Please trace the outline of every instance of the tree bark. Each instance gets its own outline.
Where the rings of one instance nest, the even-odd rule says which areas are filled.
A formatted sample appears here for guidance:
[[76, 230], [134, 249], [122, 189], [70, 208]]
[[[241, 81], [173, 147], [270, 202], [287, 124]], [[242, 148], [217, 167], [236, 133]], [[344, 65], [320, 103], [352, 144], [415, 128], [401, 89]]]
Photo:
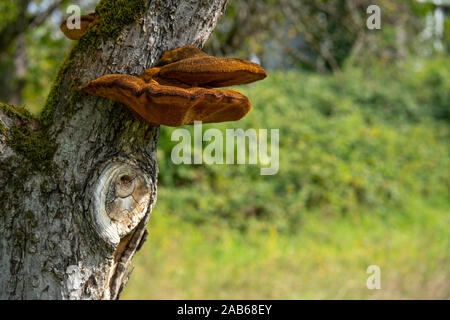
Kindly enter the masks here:
[[203, 46], [225, 9], [227, 0], [137, 0], [133, 1], [104, 0], [98, 5], [102, 7], [100, 20], [124, 3], [144, 4], [144, 10], [138, 14], [129, 8], [120, 13], [113, 12], [116, 21], [127, 21], [116, 35], [106, 34], [105, 23], [102, 29], [93, 27], [77, 44], [60, 70], [41, 117], [35, 120], [20, 109], [4, 105], [0, 108], [0, 243], [0, 299], [117, 299], [128, 278], [131, 259], [146, 238], [146, 226], [156, 199], [157, 172], [156, 151], [159, 129], [135, 120], [126, 107], [106, 99], [87, 95], [80, 90], [82, 85], [103, 75], [115, 73], [138, 75], [156, 63], [162, 52], [187, 44]]

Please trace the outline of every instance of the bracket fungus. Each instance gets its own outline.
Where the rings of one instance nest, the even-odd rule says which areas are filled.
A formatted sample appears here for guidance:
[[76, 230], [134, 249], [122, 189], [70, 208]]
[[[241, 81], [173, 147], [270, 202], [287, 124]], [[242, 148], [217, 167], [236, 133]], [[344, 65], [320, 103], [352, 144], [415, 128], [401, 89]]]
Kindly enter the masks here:
[[194, 46], [190, 45], [187, 45], [171, 50], [164, 52], [161, 57], [156, 66], [161, 66], [176, 62], [182, 60], [189, 58], [200, 57], [209, 57], [206, 53]]
[[108, 98], [123, 103], [148, 123], [155, 125], [179, 126], [194, 123], [194, 121], [201, 121], [207, 123], [230, 121], [238, 120], [247, 114], [250, 109], [250, 103], [247, 97], [235, 91], [229, 90], [209, 89], [196, 87], [188, 89], [171, 86], [160, 85], [155, 81], [148, 83], [137, 77], [127, 75], [114, 74], [103, 76], [88, 83], [84, 88], [87, 93]]
[[66, 19], [61, 23], [60, 28], [62, 32], [66, 35], [66, 37], [72, 40], [77, 40], [81, 38], [86, 32], [89, 25], [97, 20], [98, 18], [95, 13], [91, 13], [89, 14], [80, 16], [80, 28], [69, 28], [68, 25], [68, 19]]
[[224, 89], [214, 89], [218, 87], [249, 83], [265, 78], [267, 75], [263, 68], [256, 64], [245, 60], [230, 58], [213, 58], [192, 45], [164, 52], [158, 66], [148, 69], [138, 77], [130, 75], [115, 74], [105, 75], [88, 83], [83, 87], [87, 93], [108, 98], [122, 103], [129, 107], [135, 117], [139, 120], [154, 125], [179, 126], [193, 124], [195, 120], [205, 123], [213, 123], [239, 120], [249, 112], [251, 105], [248, 98], [236, 91]]
[[245, 84], [264, 79], [268, 75], [262, 67], [255, 63], [241, 59], [233, 58], [218, 58], [210, 56], [195, 47], [189, 46], [185, 46], [180, 48], [165, 52], [158, 64], [159, 68], [151, 68], [146, 70], [141, 76], [144, 80], [152, 78], [162, 84], [181, 86], [222, 87]]

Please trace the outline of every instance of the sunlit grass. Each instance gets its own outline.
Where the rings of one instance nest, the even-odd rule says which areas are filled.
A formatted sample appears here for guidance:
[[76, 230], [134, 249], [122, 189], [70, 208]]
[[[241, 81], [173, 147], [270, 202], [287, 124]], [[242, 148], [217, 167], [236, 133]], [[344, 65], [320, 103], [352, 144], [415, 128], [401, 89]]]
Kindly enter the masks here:
[[[404, 212], [360, 212], [351, 218], [343, 216], [325, 218], [318, 213], [303, 213], [306, 218], [296, 234], [277, 233], [276, 229], [255, 224], [245, 233], [215, 224], [197, 226], [182, 219], [157, 210], [153, 212], [149, 228], [150, 238], [134, 260], [136, 267], [123, 296], [124, 299], [335, 299], [416, 298], [420, 299], [437, 298], [450, 298], [449, 202], [443, 202], [431, 205], [414, 200]], [[366, 286], [366, 268], [373, 264], [381, 266], [381, 290], [369, 290]]]

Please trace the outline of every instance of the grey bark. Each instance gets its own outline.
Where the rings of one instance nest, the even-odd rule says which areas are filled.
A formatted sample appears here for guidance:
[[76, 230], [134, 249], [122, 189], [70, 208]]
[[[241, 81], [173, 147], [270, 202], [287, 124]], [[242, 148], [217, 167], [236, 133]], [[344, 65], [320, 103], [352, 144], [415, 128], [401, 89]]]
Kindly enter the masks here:
[[25, 126], [37, 131], [42, 124], [37, 120], [25, 121], [0, 110], [0, 122], [7, 130], [0, 137], [0, 299], [117, 299], [129, 275], [130, 261], [147, 236], [145, 228], [156, 200], [157, 171], [156, 152], [159, 128], [136, 121], [124, 106], [103, 98], [76, 94], [70, 89], [75, 79], [80, 85], [106, 74], [117, 73], [138, 75], [156, 63], [162, 52], [187, 44], [203, 46], [225, 9], [227, 0], [153, 0], [148, 2], [148, 9], [136, 22], [124, 27], [118, 39], [107, 40], [76, 54], [62, 75], [61, 85], [50, 130], [50, 137], [55, 140], [56, 150], [52, 159], [51, 170], [32, 171], [28, 160], [8, 144], [12, 127]]

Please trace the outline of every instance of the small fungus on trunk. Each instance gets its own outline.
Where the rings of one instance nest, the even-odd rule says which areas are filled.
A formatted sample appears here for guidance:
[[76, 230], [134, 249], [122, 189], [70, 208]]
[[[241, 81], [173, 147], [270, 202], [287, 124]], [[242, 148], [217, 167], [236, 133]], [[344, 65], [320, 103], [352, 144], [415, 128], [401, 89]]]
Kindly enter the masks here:
[[86, 32], [89, 25], [97, 20], [98, 18], [95, 13], [91, 13], [89, 14], [80, 16], [80, 28], [69, 28], [68, 26], [67, 19], [62, 22], [60, 26], [61, 31], [66, 35], [66, 37], [72, 40], [77, 40], [81, 38]]

